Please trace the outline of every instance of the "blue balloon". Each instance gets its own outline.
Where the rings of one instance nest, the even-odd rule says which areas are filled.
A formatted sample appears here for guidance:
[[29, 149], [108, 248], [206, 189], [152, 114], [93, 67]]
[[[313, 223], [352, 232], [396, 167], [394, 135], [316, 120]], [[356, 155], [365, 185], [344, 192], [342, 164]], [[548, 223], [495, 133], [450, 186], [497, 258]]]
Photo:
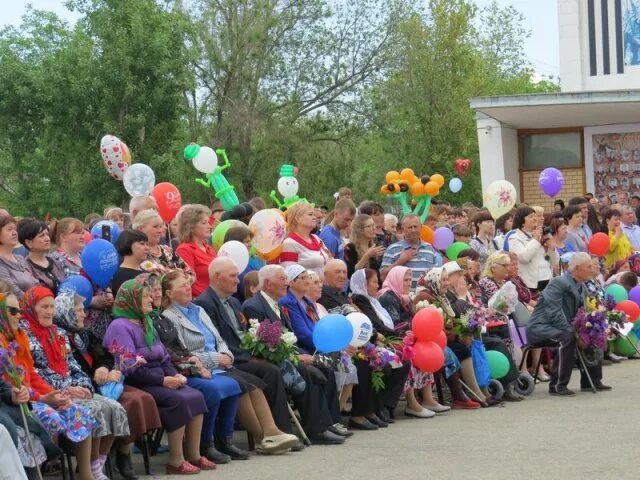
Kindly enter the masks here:
[[349, 345], [353, 336], [353, 328], [350, 321], [344, 315], [336, 314], [330, 314], [320, 319], [314, 328], [312, 337], [314, 345], [319, 352], [324, 353], [337, 352], [342, 350]]
[[71, 275], [65, 279], [59, 287], [59, 291], [70, 290], [76, 292], [76, 294], [84, 298], [84, 303], [85, 309], [89, 308], [93, 295], [93, 288], [90, 281], [86, 278], [80, 275]]
[[114, 246], [104, 239], [97, 239], [90, 242], [84, 249], [81, 255], [82, 268], [96, 285], [102, 288], [107, 287], [118, 269], [120, 261], [118, 254]]
[[462, 180], [459, 178], [455, 177], [450, 180], [449, 184], [449, 188], [451, 192], [456, 193], [460, 191], [462, 187]]
[[110, 240], [112, 244], [115, 244], [121, 232], [120, 228], [117, 223], [107, 220], [103, 220], [96, 223], [91, 229], [91, 234], [93, 239], [103, 239], [103, 226], [107, 226], [110, 227], [111, 240]]

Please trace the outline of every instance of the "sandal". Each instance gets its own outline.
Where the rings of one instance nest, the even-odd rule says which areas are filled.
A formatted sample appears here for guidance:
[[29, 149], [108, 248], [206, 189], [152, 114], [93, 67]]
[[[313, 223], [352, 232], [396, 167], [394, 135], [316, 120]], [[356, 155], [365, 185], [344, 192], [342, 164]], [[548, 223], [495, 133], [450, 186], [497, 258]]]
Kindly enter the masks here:
[[214, 470], [217, 468], [217, 464], [203, 456], [202, 456], [198, 459], [200, 460], [193, 461], [189, 461], [189, 463], [197, 467], [201, 470]]
[[200, 468], [193, 465], [185, 460], [178, 467], [168, 464], [166, 466], [166, 475], [192, 475], [200, 473]]

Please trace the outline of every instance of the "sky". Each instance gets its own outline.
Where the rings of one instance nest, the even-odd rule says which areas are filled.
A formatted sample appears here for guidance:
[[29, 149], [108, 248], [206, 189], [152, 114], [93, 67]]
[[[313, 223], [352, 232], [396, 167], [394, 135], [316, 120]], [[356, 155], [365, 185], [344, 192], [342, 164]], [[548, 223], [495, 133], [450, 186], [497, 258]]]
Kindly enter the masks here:
[[[525, 52], [536, 73], [540, 76], [559, 75], [558, 29], [557, 18], [557, 0], [496, 0], [500, 6], [512, 5], [525, 15], [525, 26], [531, 30], [532, 34], [525, 42]], [[21, 16], [25, 13], [28, 3], [37, 9], [50, 10], [72, 23], [78, 15], [65, 9], [63, 0], [2, 0], [2, 11], [0, 18], [0, 25], [19, 25]], [[493, 0], [475, 0], [476, 4], [481, 7], [488, 4]]]

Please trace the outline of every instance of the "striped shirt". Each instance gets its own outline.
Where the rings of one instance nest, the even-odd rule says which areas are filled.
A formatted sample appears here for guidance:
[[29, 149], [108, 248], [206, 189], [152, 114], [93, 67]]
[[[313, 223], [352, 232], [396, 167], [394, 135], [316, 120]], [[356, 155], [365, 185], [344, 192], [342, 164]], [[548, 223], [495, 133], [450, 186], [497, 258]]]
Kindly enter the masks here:
[[[432, 268], [442, 266], [443, 262], [442, 256], [430, 245], [422, 241], [417, 249], [416, 256], [404, 265], [410, 269], [412, 273], [412, 287], [414, 287], [421, 276]], [[387, 249], [384, 254], [382, 262], [382, 268], [388, 267], [398, 260], [404, 250], [416, 247], [410, 244], [405, 240], [403, 240], [390, 245]]]

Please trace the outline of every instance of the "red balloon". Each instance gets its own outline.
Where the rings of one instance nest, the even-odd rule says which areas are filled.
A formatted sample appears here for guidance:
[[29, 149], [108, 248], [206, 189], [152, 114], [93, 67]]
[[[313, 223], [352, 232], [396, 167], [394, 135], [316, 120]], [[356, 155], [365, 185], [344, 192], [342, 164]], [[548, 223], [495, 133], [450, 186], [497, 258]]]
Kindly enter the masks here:
[[419, 310], [414, 316], [412, 322], [412, 330], [417, 340], [422, 341], [434, 341], [438, 336], [444, 327], [444, 320], [440, 311], [433, 307], [428, 307]]
[[594, 234], [589, 242], [588, 248], [590, 253], [597, 256], [604, 256], [608, 252], [610, 245], [610, 240], [608, 235], [604, 233], [601, 232]]
[[441, 331], [439, 335], [436, 337], [435, 342], [437, 344], [444, 350], [446, 348], [447, 344], [447, 337], [445, 332]]
[[627, 321], [632, 323], [636, 321], [640, 315], [640, 307], [635, 302], [628, 300], [624, 300], [617, 304], [614, 310], [620, 311], [625, 313], [628, 317]]
[[182, 205], [182, 201], [180, 191], [172, 184], [167, 182], [163, 182], [156, 185], [151, 192], [151, 196], [155, 198], [158, 208], [158, 213], [165, 222], [170, 222], [176, 215]]
[[424, 372], [433, 373], [438, 371], [444, 364], [444, 351], [438, 344], [432, 341], [424, 342], [419, 340], [414, 346], [414, 356], [412, 360], [414, 366]]
[[85, 246], [89, 244], [93, 239], [93, 237], [91, 233], [87, 230], [83, 230], [83, 236], [84, 244]]

